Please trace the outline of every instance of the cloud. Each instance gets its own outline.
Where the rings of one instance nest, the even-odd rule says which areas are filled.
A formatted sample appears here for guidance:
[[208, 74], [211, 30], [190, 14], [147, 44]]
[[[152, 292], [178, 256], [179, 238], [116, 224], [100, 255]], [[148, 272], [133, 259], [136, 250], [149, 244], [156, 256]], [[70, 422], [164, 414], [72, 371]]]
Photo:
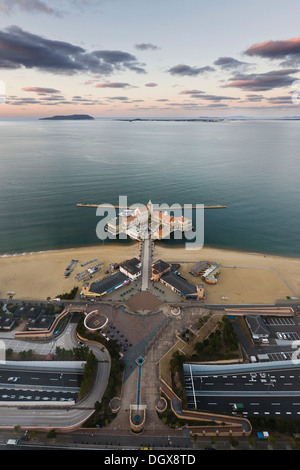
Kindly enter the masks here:
[[146, 73], [145, 69], [140, 66], [145, 64], [139, 64], [135, 56], [129, 53], [117, 50], [99, 50], [92, 53], [92, 54], [106, 63], [110, 64], [116, 68], [120, 68], [124, 67], [137, 72], [138, 73]]
[[244, 62], [242, 62], [231, 57], [219, 57], [214, 63], [214, 65], [218, 66], [223, 69], [235, 69], [240, 68], [245, 69], [252, 65], [252, 64]]
[[154, 87], [158, 86], [158, 84], [153, 82], [148, 82], [150, 83], [146, 83], [145, 86], [148, 87]]
[[275, 88], [289, 86], [295, 81], [295, 77], [291, 76], [298, 72], [298, 69], [282, 69], [263, 73], [238, 75], [230, 79], [230, 82], [222, 87], [234, 87], [242, 89], [249, 91], [262, 91], [271, 90]]
[[246, 94], [246, 97], [247, 101], [254, 102], [259, 102], [263, 100], [264, 98], [264, 96], [259, 94]]
[[143, 50], [141, 51], [148, 50], [156, 50], [160, 49], [159, 47], [151, 43], [142, 43], [138, 44], [134, 44], [136, 45], [134, 47], [138, 50]]
[[121, 51], [96, 51], [88, 52], [83, 48], [67, 42], [52, 40], [27, 32], [16, 26], [10, 26], [0, 32], [0, 68], [11, 69], [23, 68], [40, 70], [55, 73], [66, 74], [70, 75], [82, 72], [90, 72], [102, 75], [109, 75], [116, 71], [129, 69], [141, 74], [146, 72], [137, 61], [134, 55]]
[[190, 95], [201, 94], [205, 92], [195, 89], [191, 90], [184, 90], [179, 93], [182, 94], [186, 94]]
[[300, 59], [300, 37], [290, 38], [292, 39], [282, 40], [275, 40], [277, 41], [270, 40], [263, 42], [254, 44], [248, 48], [245, 52], [246, 55], [251, 56], [256, 56], [273, 60], [276, 59], [285, 59], [284, 64], [295, 64], [299, 63]]
[[209, 66], [201, 67], [192, 67], [188, 65], [183, 64], [179, 64], [169, 69], [168, 72], [173, 75], [186, 76], [197, 76], [200, 74], [205, 74], [203, 73], [214, 71], [215, 69]]
[[39, 95], [43, 95], [60, 93], [60, 91], [52, 88], [38, 87], [25, 87], [21, 89], [24, 91], [30, 92], [34, 92], [38, 94]]
[[128, 97], [124, 96], [116, 96], [112, 97], [106, 97], [106, 99], [112, 100], [127, 101], [128, 99]]
[[0, 0], [0, 12], [6, 14], [10, 14], [14, 12], [19, 9], [19, 10], [31, 13], [44, 13], [50, 15], [61, 16], [61, 12], [48, 6], [44, 1], [38, 0]]
[[196, 98], [202, 100], [217, 102], [227, 100], [235, 100], [240, 98], [230, 97], [231, 96], [218, 95], [206, 94], [202, 91], [196, 90], [184, 90], [179, 93], [181, 94], [188, 95], [192, 98]]
[[105, 83], [99, 83], [95, 85], [97, 89], [98, 88], [125, 88], [130, 87], [132, 86], [128, 83], [116, 82], [109, 82]]

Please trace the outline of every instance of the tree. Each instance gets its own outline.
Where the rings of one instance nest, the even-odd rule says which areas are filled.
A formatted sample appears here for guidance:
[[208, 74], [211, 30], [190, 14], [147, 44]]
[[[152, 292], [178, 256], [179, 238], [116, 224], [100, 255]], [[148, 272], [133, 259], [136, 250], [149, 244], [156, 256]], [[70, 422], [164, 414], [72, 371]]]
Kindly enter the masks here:
[[14, 431], [16, 434], [20, 432], [21, 430], [21, 426], [20, 425], [16, 425], [14, 428]]

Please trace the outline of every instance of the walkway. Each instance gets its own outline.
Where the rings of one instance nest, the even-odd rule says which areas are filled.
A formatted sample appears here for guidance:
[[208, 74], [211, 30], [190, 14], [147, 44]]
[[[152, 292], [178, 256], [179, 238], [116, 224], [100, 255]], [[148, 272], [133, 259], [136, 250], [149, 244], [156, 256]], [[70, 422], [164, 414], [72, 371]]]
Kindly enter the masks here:
[[151, 258], [150, 254], [150, 250], [151, 244], [149, 240], [150, 239], [145, 239], [142, 243], [142, 291], [144, 291], [148, 289], [149, 283], [149, 274], [150, 258]]

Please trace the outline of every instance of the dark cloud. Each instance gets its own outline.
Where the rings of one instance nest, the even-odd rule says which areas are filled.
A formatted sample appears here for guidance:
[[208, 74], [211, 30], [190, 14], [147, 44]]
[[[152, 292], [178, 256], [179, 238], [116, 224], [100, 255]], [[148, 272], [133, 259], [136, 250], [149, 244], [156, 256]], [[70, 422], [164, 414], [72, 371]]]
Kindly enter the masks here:
[[229, 80], [231, 82], [222, 87], [234, 87], [242, 89], [249, 91], [260, 91], [271, 90], [275, 88], [289, 86], [295, 81], [295, 77], [291, 76], [298, 72], [298, 69], [282, 69], [264, 73], [248, 74], [243, 74], [237, 75]]
[[24, 91], [30, 92], [34, 92], [38, 94], [39, 95], [55, 94], [60, 92], [61, 91], [52, 88], [40, 87], [25, 87], [21, 89]]
[[0, 12], [7, 14], [9, 14], [19, 10], [31, 13], [44, 13], [49, 15], [62, 16], [60, 11], [49, 6], [48, 4], [41, 0], [0, 0]]
[[184, 90], [179, 93], [181, 94], [188, 95], [192, 98], [196, 98], [201, 100], [212, 101], [217, 102], [225, 100], [234, 100], [238, 99], [238, 98], [221, 95], [218, 95], [206, 94], [202, 91], [196, 90]]
[[191, 90], [184, 90], [179, 93], [182, 94], [193, 95], [197, 94], [196, 95], [204, 93], [205, 92], [198, 90], [195, 89]]
[[201, 67], [192, 67], [188, 65], [183, 64], [179, 64], [169, 69], [168, 72], [173, 75], [186, 76], [197, 76], [205, 73], [208, 72], [214, 71], [215, 69], [209, 66]]
[[95, 85], [98, 88], [125, 88], [130, 87], [132, 86], [128, 83], [116, 82], [108, 82], [106, 83], [99, 83]]
[[153, 82], [148, 82], [150, 83], [146, 83], [145, 86], [148, 87], [154, 87], [158, 86], [158, 84]]
[[12, 26], [0, 31], [0, 68], [11, 69], [24, 68], [41, 70], [50, 72], [70, 75], [82, 72], [90, 72], [102, 75], [109, 75], [116, 71], [130, 69], [142, 74], [146, 72], [137, 61], [133, 55], [122, 51], [98, 51], [88, 52], [81, 47], [66, 42], [47, 39], [41, 36], [29, 33], [16, 26]]
[[122, 68], [127, 68], [134, 71], [138, 73], [146, 73], [144, 68], [140, 66], [145, 64], [139, 64], [135, 56], [129, 53], [117, 50], [99, 50], [92, 52], [92, 55], [100, 59], [105, 63], [109, 64], [117, 69]]
[[259, 102], [263, 100], [264, 98], [264, 96], [263, 95], [253, 94], [246, 94], [246, 97], [247, 101], [254, 102]]
[[255, 44], [249, 47], [245, 52], [246, 55], [251, 56], [256, 56], [273, 60], [274, 59], [284, 59], [283, 63], [287, 65], [298, 64], [300, 61], [300, 37], [296, 37], [291, 39], [283, 40], [277, 40], [275, 41], [271, 40]]
[[128, 99], [128, 97], [124, 96], [116, 96], [112, 97], [106, 97], [106, 99], [112, 100], [127, 101]]
[[252, 65], [251, 64], [244, 62], [239, 61], [231, 57], [221, 57], [215, 61], [214, 64], [215, 65], [220, 67], [223, 69], [235, 69], [240, 68], [245, 69]]
[[151, 43], [141, 43], [139, 44], [135, 44], [134, 48], [135, 47], [138, 50], [156, 50], [160, 49], [159, 47]]

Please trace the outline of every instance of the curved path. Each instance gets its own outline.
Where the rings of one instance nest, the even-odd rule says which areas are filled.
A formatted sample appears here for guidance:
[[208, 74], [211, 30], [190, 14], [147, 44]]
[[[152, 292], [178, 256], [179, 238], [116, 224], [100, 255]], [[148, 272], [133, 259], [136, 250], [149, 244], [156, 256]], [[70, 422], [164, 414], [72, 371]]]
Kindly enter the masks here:
[[[95, 383], [90, 393], [81, 401], [65, 408], [53, 408], [45, 409], [45, 406], [41, 409], [33, 407], [29, 409], [19, 408], [16, 406], [6, 406], [0, 408], [0, 428], [11, 429], [18, 425], [27, 429], [42, 429], [46, 430], [55, 428], [58, 431], [70, 431], [79, 427], [94, 413], [94, 405], [96, 401], [101, 401], [103, 395], [108, 381], [110, 370], [110, 357], [107, 350], [102, 351], [103, 346], [92, 344], [88, 346], [92, 350], [99, 362]], [[72, 347], [77, 346], [76, 329], [75, 323], [69, 338], [71, 341]]]

